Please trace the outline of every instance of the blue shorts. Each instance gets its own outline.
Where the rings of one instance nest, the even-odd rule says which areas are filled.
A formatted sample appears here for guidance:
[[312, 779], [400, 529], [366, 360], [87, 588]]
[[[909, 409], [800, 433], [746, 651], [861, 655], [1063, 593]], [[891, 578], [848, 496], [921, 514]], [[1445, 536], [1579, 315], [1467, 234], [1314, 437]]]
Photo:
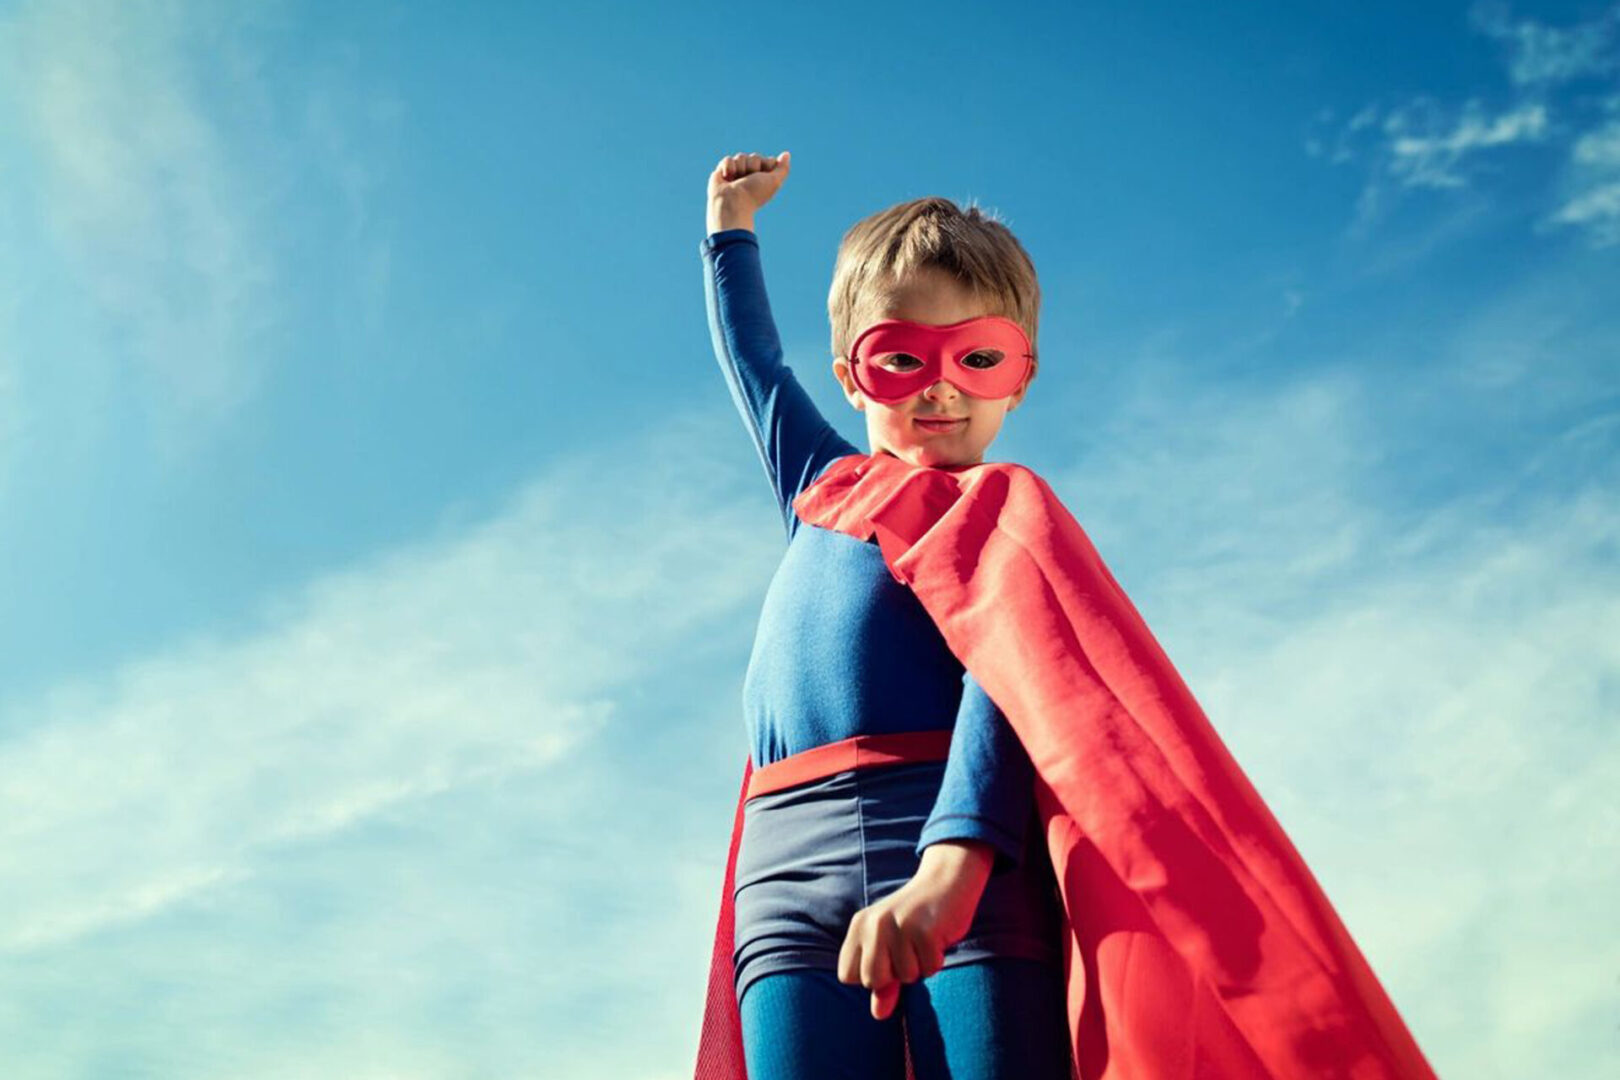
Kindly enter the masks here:
[[[751, 984], [769, 973], [799, 968], [834, 970], [854, 913], [886, 897], [912, 878], [920, 865], [915, 846], [940, 790], [946, 762], [930, 761], [880, 765], [845, 771], [746, 800], [734, 882], [734, 970], [738, 1002]], [[1032, 797], [1024, 848], [1018, 866], [992, 873], [966, 936], [944, 951], [944, 968], [1002, 956], [1042, 961], [1061, 969], [1062, 908]]]

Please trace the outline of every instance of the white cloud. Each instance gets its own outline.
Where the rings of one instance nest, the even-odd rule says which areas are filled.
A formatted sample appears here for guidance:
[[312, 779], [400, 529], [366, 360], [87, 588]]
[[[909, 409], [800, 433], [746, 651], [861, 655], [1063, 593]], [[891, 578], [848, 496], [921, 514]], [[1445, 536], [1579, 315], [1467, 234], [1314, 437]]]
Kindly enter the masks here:
[[[95, 304], [127, 335], [147, 393], [193, 419], [228, 411], [250, 392], [260, 374], [249, 355], [252, 339], [279, 316], [275, 272], [262, 228], [264, 188], [233, 154], [225, 128], [231, 121], [265, 127], [266, 116], [251, 107], [254, 72], [243, 60], [236, 18], [224, 9], [114, 0], [23, 4], [6, 18], [1, 53], [23, 131], [39, 154], [39, 206]], [[245, 115], [229, 116], [225, 103], [249, 106]]]
[[[299, 595], [275, 600], [262, 631], [241, 640], [195, 639], [85, 684], [58, 687], [40, 701], [0, 700], [0, 728], [23, 732], [0, 746], [0, 843], [8, 851], [0, 950], [24, 950], [137, 913], [251, 870], [258, 849], [344, 829], [403, 801], [554, 764], [613, 717], [615, 693], [679, 648], [682, 636], [745, 603], [756, 591], [770, 539], [737, 552], [735, 506], [696, 504], [715, 482], [700, 477], [683, 491], [674, 465], [640, 469], [621, 464], [565, 468], [519, 492], [501, 515], [465, 532], [384, 554], [371, 564], [311, 582]], [[604, 505], [596, 490], [616, 491], [625, 502]], [[727, 536], [720, 555], [710, 533]]]
[[[1579, 137], [1571, 151], [1565, 187], [1571, 193], [1548, 219], [1548, 224], [1573, 226], [1581, 228], [1594, 248], [1603, 248], [1620, 244], [1620, 117]], [[1611, 113], [1620, 113], [1620, 95], [1606, 104]]]
[[[113, 1039], [162, 1075], [306, 1075], [365, 1075], [390, 1061], [433, 1076], [532, 1061], [543, 1075], [625, 1076], [695, 1047], [698, 1006], [745, 739], [737, 697], [758, 600], [782, 547], [779, 517], [744, 439], [719, 458], [713, 432], [736, 417], [714, 413], [671, 423], [642, 442], [552, 466], [489, 516], [334, 572], [265, 605], [254, 631], [196, 638], [28, 699], [0, 698], [0, 938], [13, 989], [26, 988], [29, 1005], [0, 1021], [11, 1076], [50, 1075], [68, 1062], [94, 1063]], [[150, 985], [173, 986], [211, 1031], [180, 1049], [140, 1004]], [[307, 1017], [292, 1042], [263, 1016], [288, 1013], [314, 997], [341, 998], [346, 1030], [323, 1036]], [[96, 995], [69, 994], [66, 982], [95, 978]], [[403, 828], [419, 839], [391, 858]], [[625, 1011], [582, 1012], [611, 998]], [[632, 1032], [663, 1048], [649, 1059]]]
[[1618, 66], [1615, 47], [1617, 26], [1620, 22], [1620, 7], [1615, 7], [1588, 20], [1568, 27], [1552, 27], [1527, 18], [1515, 21], [1510, 17], [1508, 5], [1499, 0], [1475, 4], [1470, 13], [1470, 22], [1477, 30], [1510, 46], [1509, 72], [1514, 83], [1520, 85], [1552, 84], [1613, 72]]
[[1605, 247], [1620, 243], [1620, 179], [1591, 189], [1570, 200], [1551, 217], [1553, 222], [1587, 227], [1594, 246]]
[[[504, 1071], [528, 1061], [537, 1075], [644, 1075], [696, 1049], [698, 1006], [745, 744], [738, 694], [758, 601], [782, 548], [778, 513], [744, 438], [721, 458], [712, 432], [736, 418], [718, 413], [677, 422], [613, 453], [558, 462], [482, 520], [444, 529], [267, 602], [253, 631], [192, 639], [28, 699], [0, 697], [0, 954], [29, 1004], [0, 1020], [10, 1075], [59, 1075], [67, 1061], [89, 1071], [111, 1042], [160, 1075], [439, 1075]], [[152, 985], [172, 988], [169, 1007], [210, 1021], [183, 1047], [143, 1008]], [[315, 1001], [344, 1017], [339, 1031], [304, 1013]]]
[[1582, 165], [1620, 167], [1620, 119], [1584, 135], [1576, 142], [1573, 152], [1573, 159]]
[[[1513, 20], [1502, 3], [1477, 4], [1469, 16], [1472, 29], [1510, 44], [1506, 70], [1512, 87], [1508, 103], [1493, 109], [1474, 96], [1455, 107], [1423, 94], [1386, 110], [1369, 104], [1331, 133], [1316, 130], [1333, 122], [1333, 110], [1318, 110], [1304, 146], [1307, 154], [1338, 164], [1363, 160], [1368, 172], [1347, 235], [1362, 239], [1395, 204], [1402, 189], [1432, 189], [1456, 194], [1473, 189], [1489, 158], [1509, 147], [1542, 144], [1568, 149], [1568, 163], [1554, 184], [1557, 208], [1541, 217], [1534, 227], [1540, 233], [1556, 226], [1577, 226], [1595, 247], [1610, 246], [1620, 235], [1613, 185], [1620, 177], [1614, 121], [1593, 120], [1590, 97], [1574, 96], [1555, 101], [1552, 92], [1575, 79], [1599, 79], [1611, 83], [1620, 63], [1615, 45], [1620, 19], [1620, 5], [1568, 27], [1551, 27], [1530, 19]], [[1483, 217], [1484, 199], [1480, 194], [1446, 225], [1430, 231], [1436, 239], [1460, 232], [1451, 226]], [[1601, 108], [1612, 115], [1620, 106], [1620, 95], [1597, 99]]]
[[[1455, 110], [1423, 95], [1386, 111], [1367, 105], [1333, 135], [1330, 149], [1322, 137], [1311, 136], [1307, 152], [1336, 164], [1364, 160], [1368, 171], [1348, 232], [1351, 237], [1364, 238], [1398, 201], [1401, 192], [1415, 188], [1449, 191], [1455, 197], [1472, 189], [1476, 175], [1483, 171], [1482, 157], [1509, 148], [1548, 141], [1554, 131], [1547, 106], [1540, 102], [1522, 102], [1494, 114], [1475, 98]], [[1482, 202], [1478, 196], [1463, 200], [1419, 241], [1391, 241], [1404, 249], [1426, 251], [1437, 242], [1459, 234], [1480, 214]], [[1378, 260], [1387, 265], [1407, 260], [1407, 255], [1386, 253]]]
[[1576, 139], [1573, 157], [1578, 164], [1601, 168], [1620, 168], [1620, 120], [1610, 120], [1607, 124]]
[[1407, 107], [1394, 110], [1385, 118], [1383, 130], [1389, 137], [1389, 171], [1408, 186], [1439, 187], [1461, 187], [1467, 182], [1458, 169], [1465, 158], [1483, 149], [1542, 139], [1547, 129], [1547, 112], [1541, 104], [1524, 104], [1489, 118], [1477, 100], [1466, 103], [1460, 116], [1446, 125], [1447, 130], [1433, 131], [1431, 111]]
[[401, 108], [395, 96], [351, 85], [353, 77], [290, 41], [277, 3], [213, 4], [157, 0], [34, 0], [0, 16], [0, 107], [10, 112], [25, 156], [7, 179], [13, 211], [41, 224], [31, 246], [0, 250], [0, 263], [50, 268], [80, 292], [71, 325], [32, 323], [16, 347], [23, 387], [61, 380], [78, 393], [53, 426], [52, 438], [92, 441], [115, 423], [113, 409], [130, 409], [165, 460], [192, 453], [249, 401], [284, 355], [282, 335], [312, 301], [303, 280], [287, 267], [288, 236], [333, 207], [312, 231], [323, 238], [325, 261], [343, 270], [319, 295], [354, 293], [355, 318], [342, 322], [343, 332], [374, 331], [389, 287], [389, 229], [373, 212], [374, 196], [389, 172]]

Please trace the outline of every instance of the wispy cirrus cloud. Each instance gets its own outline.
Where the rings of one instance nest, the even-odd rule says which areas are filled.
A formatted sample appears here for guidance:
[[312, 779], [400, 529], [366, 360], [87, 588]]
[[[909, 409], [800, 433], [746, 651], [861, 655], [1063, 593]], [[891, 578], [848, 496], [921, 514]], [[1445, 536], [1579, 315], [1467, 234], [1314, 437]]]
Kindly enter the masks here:
[[1563, 27], [1550, 26], [1530, 18], [1513, 19], [1508, 3], [1498, 0], [1485, 0], [1470, 9], [1469, 24], [1478, 31], [1503, 43], [1507, 48], [1510, 77], [1514, 84], [1525, 87], [1550, 85], [1586, 77], [1612, 74], [1620, 67], [1620, 53], [1616, 49], [1620, 20], [1620, 8], [1612, 8], [1586, 21]]
[[[1367, 104], [1341, 124], [1331, 107], [1318, 111], [1304, 145], [1306, 153], [1336, 164], [1359, 163], [1368, 171], [1350, 231], [1364, 236], [1406, 190], [1421, 189], [1460, 192], [1475, 190], [1508, 165], [1505, 155], [1530, 146], [1557, 149], [1562, 164], [1552, 183], [1554, 208], [1539, 215], [1537, 231], [1575, 226], [1594, 247], [1606, 247], [1620, 239], [1620, 175], [1609, 151], [1617, 95], [1598, 98], [1567, 92], [1571, 85], [1615, 88], [1620, 59], [1616, 46], [1620, 5], [1571, 26], [1554, 27], [1529, 18], [1512, 18], [1505, 3], [1479, 3], [1470, 11], [1469, 28], [1502, 44], [1508, 89], [1497, 105], [1472, 95], [1458, 105], [1425, 94], [1394, 105]], [[1477, 204], [1462, 217], [1477, 216]]]
[[1463, 161], [1489, 148], [1541, 140], [1547, 132], [1547, 109], [1540, 103], [1527, 103], [1493, 116], [1487, 115], [1478, 101], [1467, 102], [1457, 119], [1437, 125], [1428, 101], [1392, 110], [1384, 119], [1383, 130], [1389, 140], [1389, 172], [1405, 185], [1443, 188], [1463, 186], [1467, 182], [1459, 170]]
[[[746, 749], [737, 696], [755, 606], [781, 548], [779, 521], [756, 464], [742, 452], [711, 456], [719, 414], [687, 418], [615, 450], [560, 459], [478, 520], [457, 522], [268, 601], [247, 631], [183, 639], [132, 662], [25, 699], [0, 697], [0, 951], [8, 988], [25, 999], [0, 1020], [11, 1075], [47, 1075], [98, 1060], [113, 1036], [156, 1074], [355, 1075], [373, 1051], [432, 1075], [504, 1072], [520, 1061], [557, 1076], [649, 1075], [624, 1037], [623, 1015], [637, 1015], [637, 1031], [685, 1053], [712, 931], [733, 799]], [[167, 986], [173, 1008], [208, 1010], [227, 1046], [178, 1048], [140, 1004], [151, 986]], [[314, 997], [340, 1001], [346, 1031], [391, 1033], [382, 1049], [361, 1036], [312, 1040], [315, 1020], [296, 1021], [298, 1053], [261, 1020]], [[584, 1011], [611, 997], [625, 1010]], [[215, 982], [224, 956], [236, 974]], [[69, 989], [95, 981], [94, 997]]]
[[95, 309], [126, 335], [143, 390], [193, 418], [229, 410], [250, 393], [258, 376], [253, 339], [276, 321], [281, 300], [265, 231], [266, 184], [233, 147], [232, 125], [263, 131], [270, 126], [244, 25], [252, 22], [245, 9], [105, 0], [76, 0], [66, 3], [25, 3], [5, 17], [0, 54], [21, 131], [37, 154], [36, 203]]
[[1605, 100], [1604, 107], [1609, 117], [1603, 124], [1584, 133], [1574, 143], [1561, 185], [1564, 192], [1563, 203], [1548, 219], [1550, 225], [1570, 226], [1584, 231], [1596, 247], [1610, 247], [1620, 243], [1620, 93]]
[[[255, 395], [284, 352], [284, 329], [311, 303], [301, 284], [306, 271], [290, 270], [286, 238], [335, 191], [340, 229], [326, 227], [328, 260], [354, 252], [362, 328], [373, 325], [388, 283], [388, 230], [368, 209], [391, 159], [383, 152], [399, 122], [399, 103], [385, 92], [354, 88], [288, 41], [282, 5], [271, 2], [223, 5], [155, 0], [31, 0], [0, 16], [0, 123], [16, 132], [24, 156], [6, 178], [12, 223], [1, 259], [27, 260], [31, 277], [56, 267], [77, 292], [65, 326], [39, 325], [19, 338], [15, 359], [22, 395], [49, 369], [71, 368], [80, 399], [55, 419], [58, 427], [104, 424], [106, 412], [132, 401], [160, 452], [172, 457], [205, 440]], [[290, 55], [303, 67], [290, 94], [281, 80]]]

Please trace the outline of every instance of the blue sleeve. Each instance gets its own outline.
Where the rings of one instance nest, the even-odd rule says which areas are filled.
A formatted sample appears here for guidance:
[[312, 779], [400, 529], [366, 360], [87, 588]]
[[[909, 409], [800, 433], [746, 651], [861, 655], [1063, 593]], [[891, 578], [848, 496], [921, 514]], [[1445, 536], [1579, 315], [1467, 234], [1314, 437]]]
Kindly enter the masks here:
[[1034, 804], [1033, 791], [1034, 769], [1022, 744], [1001, 711], [968, 671], [963, 673], [964, 693], [955, 723], [942, 784], [933, 809], [923, 827], [916, 849], [919, 859], [928, 845], [946, 839], [973, 839], [991, 844], [997, 850], [992, 873], [1002, 873], [1019, 865]]
[[712, 232], [699, 244], [705, 267], [705, 293], [714, 348], [735, 402], [744, 419], [775, 492], [789, 540], [799, 521], [790, 502], [835, 459], [861, 451], [841, 436], [822, 415], [783, 359], [783, 351], [768, 303], [756, 234], [751, 229], [739, 228]]

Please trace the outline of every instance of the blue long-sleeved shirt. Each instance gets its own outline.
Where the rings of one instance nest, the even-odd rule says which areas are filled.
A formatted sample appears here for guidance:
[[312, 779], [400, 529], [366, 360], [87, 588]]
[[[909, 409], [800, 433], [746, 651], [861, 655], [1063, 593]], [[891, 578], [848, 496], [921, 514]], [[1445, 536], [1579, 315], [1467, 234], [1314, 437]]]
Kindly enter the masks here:
[[954, 655], [917, 597], [890, 575], [876, 542], [800, 522], [790, 503], [837, 458], [861, 452], [826, 421], [787, 365], [768, 303], [756, 234], [750, 229], [726, 229], [707, 235], [700, 244], [710, 325], [717, 358], [776, 494], [789, 544], [768, 588], [743, 686], [744, 710], [756, 768], [817, 746], [861, 735], [954, 728], [940, 792], [920, 835], [916, 852], [944, 839], [987, 841], [996, 850], [995, 874], [1018, 865], [1033, 804], [1033, 767], [1006, 718]]

